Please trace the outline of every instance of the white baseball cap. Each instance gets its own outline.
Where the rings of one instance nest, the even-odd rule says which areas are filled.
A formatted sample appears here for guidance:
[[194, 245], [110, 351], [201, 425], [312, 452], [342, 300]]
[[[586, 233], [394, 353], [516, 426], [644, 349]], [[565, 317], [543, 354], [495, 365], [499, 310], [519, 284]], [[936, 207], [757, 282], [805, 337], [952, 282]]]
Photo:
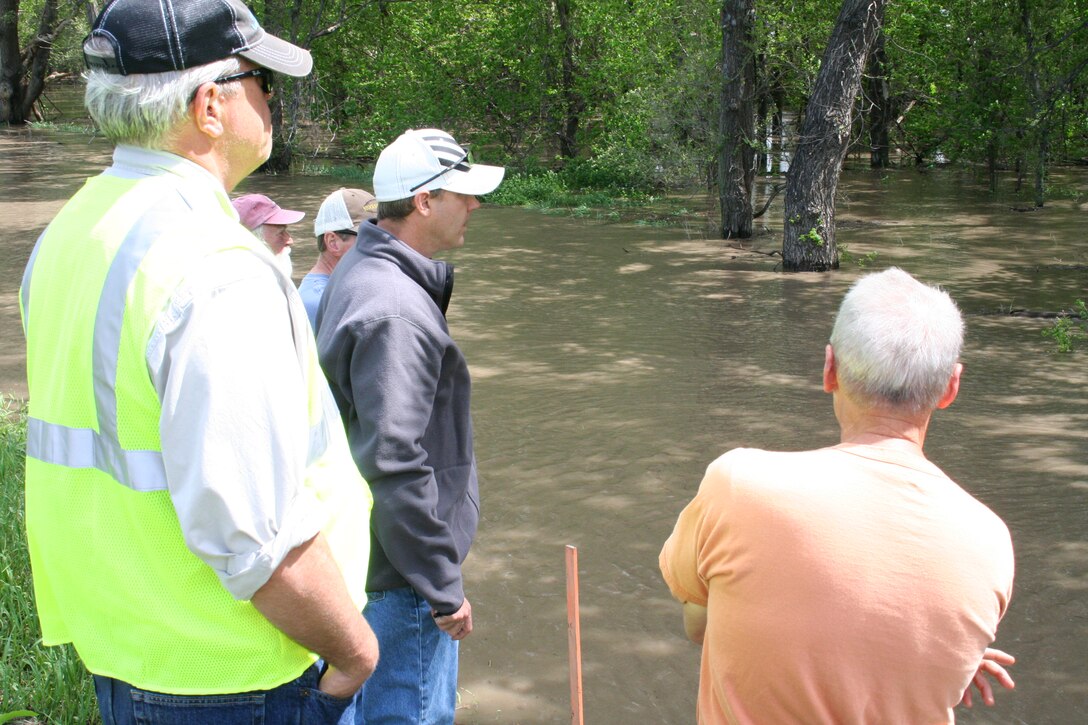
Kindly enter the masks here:
[[467, 152], [446, 132], [436, 129], [409, 129], [382, 151], [376, 163], [373, 182], [375, 196], [380, 202], [393, 201], [408, 198], [419, 192], [440, 189], [473, 196], [492, 192], [501, 182], [506, 170], [502, 167], [470, 163]]

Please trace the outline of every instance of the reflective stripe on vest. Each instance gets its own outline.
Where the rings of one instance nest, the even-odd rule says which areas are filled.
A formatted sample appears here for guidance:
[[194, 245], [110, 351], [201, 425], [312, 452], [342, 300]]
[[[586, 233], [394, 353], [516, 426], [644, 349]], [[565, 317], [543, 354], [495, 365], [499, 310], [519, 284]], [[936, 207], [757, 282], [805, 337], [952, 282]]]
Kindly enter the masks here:
[[[96, 468], [127, 487], [137, 491], [165, 490], [168, 486], [161, 452], [152, 450], [127, 451], [121, 448], [117, 433], [116, 374], [126, 293], [151, 245], [158, 237], [155, 228], [156, 210], [151, 209], [130, 229], [110, 265], [96, 311], [93, 339], [93, 394], [95, 400], [98, 430], [68, 427], [32, 418], [28, 420], [27, 455], [45, 462], [75, 468]], [[37, 244], [24, 276], [23, 303], [24, 329], [29, 325], [29, 286], [37, 251]]]

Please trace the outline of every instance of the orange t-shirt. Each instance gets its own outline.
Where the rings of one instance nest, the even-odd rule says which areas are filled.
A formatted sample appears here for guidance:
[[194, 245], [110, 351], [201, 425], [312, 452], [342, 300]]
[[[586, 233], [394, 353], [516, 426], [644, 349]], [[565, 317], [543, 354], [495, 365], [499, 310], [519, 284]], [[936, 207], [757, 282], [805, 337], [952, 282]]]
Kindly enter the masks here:
[[953, 711], [991, 642], [1011, 596], [1014, 562], [1009, 530], [997, 516], [924, 458], [897, 450], [846, 444], [814, 451], [789, 453], [737, 448], [711, 463], [694, 500], [685, 508], [660, 554], [660, 570], [676, 598], [709, 608], [702, 652], [698, 713], [699, 723], [907, 724], [954, 723]]

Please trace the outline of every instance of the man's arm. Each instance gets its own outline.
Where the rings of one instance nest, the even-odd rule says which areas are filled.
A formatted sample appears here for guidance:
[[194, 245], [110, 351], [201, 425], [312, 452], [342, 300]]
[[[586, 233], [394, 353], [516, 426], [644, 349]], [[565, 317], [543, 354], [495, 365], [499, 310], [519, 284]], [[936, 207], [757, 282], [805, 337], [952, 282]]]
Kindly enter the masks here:
[[330, 666], [320, 682], [320, 690], [335, 697], [348, 697], [354, 694], [373, 672], [378, 660], [378, 643], [371, 629], [351, 599], [324, 536], [320, 533], [312, 539], [293, 549], [268, 580], [253, 596], [252, 603], [277, 629], [308, 650], [319, 653]]
[[703, 525], [706, 519], [706, 499], [698, 493], [680, 514], [671, 534], [664, 544], [659, 556], [659, 567], [665, 581], [675, 599], [682, 603], [684, 631], [690, 640], [699, 645], [703, 644], [707, 624], [709, 593], [708, 583], [700, 573], [700, 552], [704, 549], [701, 537], [714, 527]]

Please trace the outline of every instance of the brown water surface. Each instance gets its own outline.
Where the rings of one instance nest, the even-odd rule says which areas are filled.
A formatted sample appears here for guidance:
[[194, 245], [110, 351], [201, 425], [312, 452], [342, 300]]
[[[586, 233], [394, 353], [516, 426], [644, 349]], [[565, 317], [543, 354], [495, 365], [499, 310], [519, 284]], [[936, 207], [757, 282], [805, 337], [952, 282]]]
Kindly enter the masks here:
[[[656, 554], [710, 460], [733, 446], [804, 449], [837, 442], [837, 428], [820, 380], [823, 350], [837, 302], [863, 270], [852, 263], [829, 275], [784, 275], [775, 269], [776, 259], [731, 248], [698, 228], [656, 228], [485, 206], [473, 216], [465, 248], [448, 257], [457, 264], [457, 284], [448, 319], [471, 364], [483, 509], [480, 533], [465, 572], [477, 630], [463, 645], [459, 723], [559, 723], [569, 721], [563, 545], [579, 547], [586, 722], [595, 723], [684, 723], [693, 721], [699, 651], [683, 637], [680, 614], [657, 573]], [[934, 419], [926, 449], [932, 459], [1009, 522], [1017, 552], [1016, 592], [996, 645], [1017, 655], [1017, 691], [1000, 693], [996, 709], [957, 712], [962, 723], [1079, 723], [1088, 720], [1088, 468], [1087, 351], [1061, 356], [1041, 334], [1045, 320], [986, 314], [1011, 307], [1054, 311], [1088, 295], [1088, 172], [1056, 172], [1057, 197], [1041, 211], [1022, 214], [963, 172], [858, 171], [843, 177], [839, 240], [855, 257], [876, 251], [875, 270], [894, 264], [950, 290], [968, 316], [967, 371], [958, 401]], [[24, 396], [23, 351], [15, 291], [37, 233], [71, 193], [108, 160], [108, 147], [85, 137], [37, 133], [0, 133], [0, 219], [8, 252], [0, 263], [0, 391]], [[267, 193], [284, 206], [309, 212], [295, 228], [297, 278], [313, 263], [312, 218], [322, 198], [335, 187], [353, 183], [326, 177], [253, 177], [237, 191]], [[779, 246], [780, 205], [767, 214], [775, 228], [751, 245], [767, 252]]]

